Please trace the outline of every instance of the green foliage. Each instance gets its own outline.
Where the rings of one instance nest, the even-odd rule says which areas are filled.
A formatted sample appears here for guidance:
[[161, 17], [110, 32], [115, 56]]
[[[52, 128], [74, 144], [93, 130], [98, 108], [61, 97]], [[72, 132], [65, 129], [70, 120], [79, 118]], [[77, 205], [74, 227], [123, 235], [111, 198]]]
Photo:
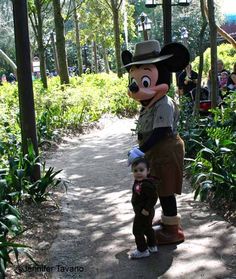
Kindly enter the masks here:
[[[197, 119], [191, 119], [191, 117], [181, 122], [181, 134], [185, 141], [186, 145], [186, 170], [191, 177], [191, 180], [195, 190], [195, 199], [199, 196], [201, 200], [206, 200], [209, 196], [209, 195], [215, 199], [224, 199], [229, 202], [236, 201], [236, 134], [235, 130], [236, 108], [236, 94], [232, 92], [225, 100], [222, 107], [215, 109], [209, 117]], [[182, 110], [182, 118], [184, 114]], [[186, 124], [188, 120], [188, 126]]]
[[[233, 68], [235, 61], [236, 50], [231, 44], [225, 43], [226, 44], [222, 44], [217, 47], [217, 51], [218, 59], [221, 59], [224, 63], [224, 67], [231, 72]], [[206, 76], [207, 76], [211, 66], [211, 61], [210, 48], [206, 48], [208, 49], [204, 52], [204, 58], [203, 75]], [[193, 62], [193, 67], [194, 69], [198, 69], [199, 57], [197, 57]]]
[[17, 261], [20, 253], [25, 253], [30, 260], [34, 261], [28, 251], [29, 246], [22, 244], [13, 242], [12, 238], [22, 233], [20, 222], [21, 217], [18, 211], [15, 207], [23, 198], [29, 198], [35, 202], [41, 202], [52, 196], [51, 195], [50, 190], [58, 185], [61, 181], [55, 177], [61, 170], [54, 172], [53, 167], [46, 170], [45, 163], [40, 165], [42, 168], [42, 174], [40, 179], [35, 182], [32, 181], [31, 177], [35, 166], [39, 164], [39, 157], [35, 155], [32, 143], [29, 142], [28, 147], [28, 153], [23, 158], [22, 154], [19, 158], [10, 158], [9, 166], [9, 170], [5, 169], [0, 170], [0, 249], [0, 274], [3, 278], [7, 264], [11, 263], [9, 254], [14, 253]]
[[59, 81], [56, 77], [50, 80], [48, 92], [40, 94], [36, 94], [36, 105], [38, 134], [40, 141], [46, 139], [52, 139], [56, 136], [56, 132], [59, 129], [71, 129], [75, 130], [81, 127], [82, 125], [96, 121], [105, 113], [110, 113], [125, 116], [133, 114], [137, 111], [137, 104], [128, 97], [126, 93], [127, 89], [126, 90], [127, 83], [125, 79], [118, 79], [115, 75], [99, 74], [92, 74], [88, 75], [84, 75], [81, 77], [75, 77], [71, 79], [71, 85], [62, 90], [59, 85]]
[[[21, 150], [21, 145], [19, 113], [19, 105], [17, 91], [17, 86], [6, 83], [0, 87], [0, 165], [0, 206], [0, 272], [4, 277], [4, 271], [10, 260], [9, 254], [13, 252], [17, 258], [22, 248], [24, 253], [29, 253], [24, 249], [25, 245], [15, 243], [7, 236], [11, 235], [16, 236], [22, 231], [19, 225], [20, 215], [14, 206], [26, 198], [38, 203], [52, 197], [51, 190], [61, 182], [56, 176], [61, 170], [55, 172], [53, 168], [46, 169], [45, 163], [40, 163], [40, 157], [36, 156], [32, 145], [29, 141], [28, 148], [28, 153], [23, 157]], [[98, 120], [104, 113], [108, 113], [123, 116], [134, 115], [137, 111], [137, 103], [129, 98], [127, 94], [127, 90], [128, 76], [119, 80], [115, 74], [108, 75], [104, 74], [96, 75], [92, 74], [71, 78], [71, 84], [67, 86], [61, 87], [59, 78], [53, 78], [49, 80], [49, 86], [48, 91], [44, 89], [39, 81], [34, 82], [35, 107], [36, 113], [37, 130], [39, 143], [45, 140], [53, 140], [58, 137], [60, 131], [64, 131], [69, 129], [76, 130], [87, 124]], [[32, 181], [31, 177], [34, 169], [39, 164], [41, 168], [41, 178], [37, 181]]]
[[61, 170], [55, 172], [53, 167], [50, 167], [47, 171], [45, 168], [45, 164], [43, 164], [43, 168], [42, 175], [40, 179], [33, 183], [28, 185], [27, 190], [28, 195], [36, 202], [41, 202], [47, 200], [47, 198], [52, 196], [51, 195], [50, 190], [51, 190], [56, 187], [61, 181], [62, 180], [58, 179], [55, 178], [57, 174], [61, 172]]
[[174, 99], [176, 89], [175, 88], [173, 84], [172, 83], [168, 92], [168, 96]]
[[[8, 263], [11, 263], [10, 256], [11, 252], [15, 254], [17, 260], [18, 260], [19, 248], [27, 248], [28, 246], [23, 244], [12, 242], [12, 238], [22, 233], [22, 229], [20, 225], [20, 216], [19, 212], [16, 208], [12, 206], [6, 201], [0, 200], [0, 277], [3, 278], [5, 277], [5, 270], [7, 266]], [[26, 250], [22, 250], [25, 251], [27, 254]]]
[[[79, 130], [85, 125], [98, 120], [104, 113], [108, 113], [123, 116], [127, 116], [135, 114], [138, 106], [136, 102], [129, 98], [127, 94], [127, 90], [128, 76], [123, 76], [125, 77], [119, 80], [115, 74], [92, 74], [71, 78], [71, 84], [62, 88], [58, 77], [49, 79], [49, 86], [48, 90], [43, 89], [40, 81], [34, 81], [35, 108], [36, 112], [37, 131], [39, 144], [45, 140], [56, 140], [60, 135], [60, 131], [71, 130]], [[20, 158], [20, 144], [19, 107], [16, 85], [4, 84], [0, 89], [0, 168], [4, 168], [8, 167], [9, 158]]]
[[[40, 160], [39, 156], [36, 156], [33, 147], [32, 143], [29, 143], [28, 148], [28, 153], [22, 157], [22, 155], [18, 158], [10, 158], [9, 166], [9, 170], [2, 171], [0, 183], [1, 188], [0, 193], [0, 200], [5, 200], [12, 204], [17, 204], [24, 198], [30, 199], [36, 202], [42, 202], [52, 195], [50, 195], [50, 190], [58, 185], [61, 181], [60, 179], [56, 179], [55, 176], [62, 171], [55, 171], [51, 166], [47, 171], [45, 162], [40, 164]], [[36, 166], [41, 166], [41, 177], [39, 180], [35, 181], [32, 180], [32, 174]]]

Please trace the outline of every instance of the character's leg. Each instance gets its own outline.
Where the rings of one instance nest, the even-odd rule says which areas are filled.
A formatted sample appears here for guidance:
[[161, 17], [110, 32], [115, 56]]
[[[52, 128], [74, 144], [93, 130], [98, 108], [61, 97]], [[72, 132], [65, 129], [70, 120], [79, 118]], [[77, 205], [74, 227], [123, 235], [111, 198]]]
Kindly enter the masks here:
[[[159, 197], [162, 208], [163, 213], [160, 221], [158, 221], [158, 225], [160, 225], [157, 230], [155, 230], [155, 232], [157, 243], [160, 245], [169, 244], [180, 243], [184, 241], [184, 234], [182, 229], [180, 225], [180, 219], [181, 219], [179, 214], [177, 214], [177, 210], [176, 199], [174, 195], [170, 195], [172, 196], [163, 197]], [[157, 225], [157, 221], [153, 225], [155, 229], [155, 225]]]

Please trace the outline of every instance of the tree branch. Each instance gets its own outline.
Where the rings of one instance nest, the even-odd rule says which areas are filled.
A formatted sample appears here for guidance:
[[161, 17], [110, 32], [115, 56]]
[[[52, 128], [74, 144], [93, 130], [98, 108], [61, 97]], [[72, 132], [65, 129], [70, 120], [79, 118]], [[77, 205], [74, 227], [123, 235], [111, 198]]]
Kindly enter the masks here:
[[[67, 15], [64, 20], [65, 21], [67, 21], [71, 16], [74, 12], [75, 10], [79, 9], [85, 0], [81, 0], [81, 2], [76, 6], [72, 9], [71, 8], [71, 11], [69, 6], [68, 12]], [[70, 6], [71, 4], [71, 0], [70, 1]], [[70, 11], [69, 13], [69, 9]]]
[[7, 64], [11, 66], [15, 74], [16, 72], [17, 67], [16, 64], [3, 52], [0, 48], [0, 57], [1, 57], [5, 60]]
[[[112, 6], [109, 2], [108, 0], [104, 0], [104, 1], [108, 6], [112, 11]], [[102, 4], [101, 1], [100, 3]]]
[[117, 7], [118, 11], [119, 10], [121, 5], [123, 1], [124, 0], [120, 0], [120, 2]]
[[37, 24], [38, 23], [35, 23], [32, 17], [33, 14], [35, 21], [36, 21], [35, 15], [33, 11], [30, 15], [29, 13], [29, 17], [34, 33], [37, 41], [38, 39]]
[[[221, 28], [216, 24], [217, 32], [219, 34], [227, 41], [231, 44], [232, 44], [235, 49], [236, 47], [236, 42], [233, 37]], [[206, 3], [204, 3], [204, 9], [207, 20], [209, 23], [208, 10]]]

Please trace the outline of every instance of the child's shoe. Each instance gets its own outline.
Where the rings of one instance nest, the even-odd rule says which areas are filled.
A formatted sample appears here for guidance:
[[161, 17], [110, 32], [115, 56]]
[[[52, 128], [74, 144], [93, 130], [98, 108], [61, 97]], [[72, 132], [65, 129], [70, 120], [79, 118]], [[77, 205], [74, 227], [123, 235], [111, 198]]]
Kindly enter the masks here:
[[130, 259], [137, 259], [147, 257], [151, 256], [150, 255], [150, 253], [148, 249], [144, 250], [146, 251], [140, 252], [140, 251], [136, 249], [135, 251], [134, 249], [134, 251], [130, 253], [129, 258]]
[[148, 249], [150, 253], [154, 253], [158, 252], [158, 249], [156, 245], [154, 246], [149, 246]]

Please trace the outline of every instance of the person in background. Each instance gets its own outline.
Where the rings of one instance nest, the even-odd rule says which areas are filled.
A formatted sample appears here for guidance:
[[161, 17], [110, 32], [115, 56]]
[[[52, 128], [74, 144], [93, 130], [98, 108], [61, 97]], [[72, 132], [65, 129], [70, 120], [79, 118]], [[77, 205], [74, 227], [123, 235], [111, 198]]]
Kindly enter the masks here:
[[221, 74], [219, 78], [219, 86], [221, 91], [225, 91], [227, 90], [228, 74], [226, 71], [222, 71], [224, 72], [221, 72]]
[[211, 70], [208, 71], [207, 82], [207, 88], [210, 94], [211, 90]]
[[220, 86], [221, 74], [224, 72], [226, 72], [229, 76], [230, 72], [226, 69], [224, 68], [224, 64], [222, 60], [220, 59], [218, 59], [217, 62], [217, 72], [219, 88], [222, 86]]
[[10, 73], [8, 77], [8, 82], [12, 84], [14, 84], [16, 82], [16, 78], [14, 74], [12, 73]]
[[227, 83], [227, 87], [228, 91], [236, 91], [236, 63], [234, 63], [233, 70], [231, 74], [229, 76]]
[[7, 82], [7, 79], [5, 74], [3, 74], [1, 78], [2, 83]]
[[220, 77], [222, 72], [228, 72], [226, 73], [230, 74], [230, 72], [224, 68], [224, 64], [222, 60], [220, 59], [218, 60], [217, 61], [217, 67], [218, 77]]
[[184, 71], [179, 75], [179, 89], [180, 95], [182, 95], [191, 98], [191, 91], [196, 87], [198, 76], [197, 72], [193, 71], [192, 68], [191, 64], [188, 64]]
[[176, 81], [176, 88], [177, 86], [176, 94], [178, 98], [180, 97], [181, 93], [180, 94], [179, 82], [179, 78], [180, 74], [184, 71], [182, 70], [179, 71], [175, 73]]

